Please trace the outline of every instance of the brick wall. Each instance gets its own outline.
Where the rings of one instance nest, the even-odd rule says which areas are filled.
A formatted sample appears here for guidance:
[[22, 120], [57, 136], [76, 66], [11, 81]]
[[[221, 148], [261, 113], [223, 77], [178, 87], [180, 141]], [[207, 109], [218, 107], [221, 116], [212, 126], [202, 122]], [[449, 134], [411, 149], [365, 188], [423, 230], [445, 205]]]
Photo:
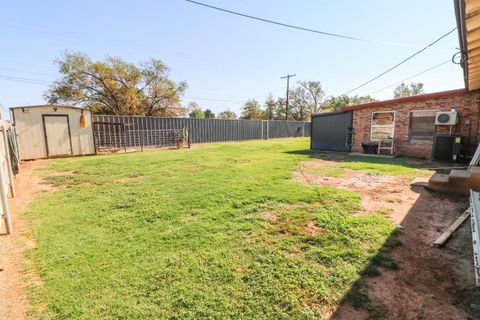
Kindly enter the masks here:
[[[352, 150], [356, 152], [361, 152], [362, 148], [361, 143], [370, 142], [371, 113], [378, 111], [396, 111], [395, 120], [395, 133], [396, 153], [400, 155], [422, 158], [431, 158], [433, 141], [409, 141], [410, 115], [410, 111], [415, 110], [428, 110], [437, 109], [441, 111], [448, 111], [455, 108], [458, 113], [459, 121], [451, 133], [460, 134], [467, 137], [467, 147], [470, 153], [474, 152], [476, 145], [480, 142], [479, 127], [479, 105], [476, 100], [480, 98], [480, 91], [466, 93], [451, 95], [442, 97], [410, 102], [371, 107], [364, 109], [353, 111], [353, 125], [355, 132], [353, 143]], [[450, 126], [436, 126], [437, 133], [449, 133]]]

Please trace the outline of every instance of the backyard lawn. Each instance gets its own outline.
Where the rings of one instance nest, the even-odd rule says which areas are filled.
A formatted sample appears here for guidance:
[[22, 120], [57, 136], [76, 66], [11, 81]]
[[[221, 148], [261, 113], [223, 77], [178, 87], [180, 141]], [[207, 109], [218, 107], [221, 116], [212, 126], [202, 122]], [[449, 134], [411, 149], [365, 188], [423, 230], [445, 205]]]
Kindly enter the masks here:
[[[322, 318], [334, 311], [362, 273], [373, 272], [376, 266], [397, 267], [385, 249], [393, 244], [391, 234], [396, 232], [394, 224], [382, 213], [359, 214], [360, 200], [358, 195], [350, 191], [304, 184], [294, 178], [300, 162], [312, 160], [308, 153], [295, 151], [308, 149], [310, 143], [306, 138], [199, 145], [191, 149], [150, 151], [138, 153], [53, 160], [48, 168], [36, 172], [56, 186], [58, 190], [38, 195], [25, 213], [38, 245], [27, 253], [27, 265], [39, 275], [41, 281], [30, 281], [30, 294], [33, 307], [32, 316], [44, 319], [148, 319], [157, 318], [180, 319], [310, 319]], [[413, 174], [418, 170], [394, 161], [388, 164], [346, 161], [331, 169], [333, 176], [340, 176], [343, 168], [371, 171], [376, 174]]]

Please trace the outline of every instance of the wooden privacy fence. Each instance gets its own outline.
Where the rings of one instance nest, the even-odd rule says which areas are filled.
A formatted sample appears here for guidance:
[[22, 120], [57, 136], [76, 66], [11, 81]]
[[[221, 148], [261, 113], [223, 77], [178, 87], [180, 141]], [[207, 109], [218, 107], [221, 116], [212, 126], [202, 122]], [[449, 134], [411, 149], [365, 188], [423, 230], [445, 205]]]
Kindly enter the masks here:
[[294, 137], [304, 137], [310, 135], [310, 122], [302, 121], [268, 120], [233, 120], [211, 119], [179, 118], [169, 118], [134, 116], [92, 115], [92, 122], [94, 126], [94, 134], [97, 148], [112, 141], [119, 141], [123, 138], [127, 147], [137, 146], [142, 136], [146, 146], [149, 140], [158, 146], [157, 142], [162, 142], [162, 133], [165, 138], [165, 147], [172, 143], [172, 138], [168, 138], [169, 135], [188, 135], [188, 143], [201, 143], [223, 141], [235, 141], [255, 139], [264, 139]]

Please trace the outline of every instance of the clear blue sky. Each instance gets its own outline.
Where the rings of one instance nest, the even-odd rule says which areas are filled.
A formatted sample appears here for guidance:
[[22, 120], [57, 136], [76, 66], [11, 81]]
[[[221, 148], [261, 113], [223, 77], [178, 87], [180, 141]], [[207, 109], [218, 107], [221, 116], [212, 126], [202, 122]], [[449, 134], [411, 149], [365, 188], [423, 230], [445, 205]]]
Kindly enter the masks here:
[[[329, 95], [339, 95], [355, 87], [415, 52], [419, 48], [366, 43], [323, 36], [254, 21], [197, 6], [181, 0], [137, 1], [27, 1], [3, 1], [0, 13], [0, 75], [53, 81], [58, 75], [54, 61], [65, 50], [84, 52], [96, 60], [109, 55], [117, 56], [131, 62], [140, 62], [151, 57], [161, 58], [171, 69], [171, 76], [176, 80], [186, 80], [189, 85], [184, 102], [195, 100], [204, 108], [210, 108], [217, 112], [230, 108], [237, 113], [245, 100], [253, 98], [263, 101], [268, 94], [284, 96], [285, 82], [279, 78], [288, 73], [297, 73], [295, 80], [319, 80]], [[455, 26], [453, 0], [410, 0], [396, 1], [374, 0], [365, 1], [351, 0], [336, 1], [320, 0], [199, 0], [210, 4], [241, 12], [310, 28], [364, 38], [420, 45], [428, 44]], [[457, 51], [458, 37], [456, 32], [388, 75], [357, 91], [361, 95], [368, 94], [449, 59]], [[46, 86], [5, 80], [0, 79], [0, 103], [6, 108], [16, 105], [42, 104]], [[432, 92], [464, 87], [461, 68], [450, 63], [411, 80], [424, 82], [426, 92]], [[372, 95], [378, 99], [392, 98], [393, 87]]]

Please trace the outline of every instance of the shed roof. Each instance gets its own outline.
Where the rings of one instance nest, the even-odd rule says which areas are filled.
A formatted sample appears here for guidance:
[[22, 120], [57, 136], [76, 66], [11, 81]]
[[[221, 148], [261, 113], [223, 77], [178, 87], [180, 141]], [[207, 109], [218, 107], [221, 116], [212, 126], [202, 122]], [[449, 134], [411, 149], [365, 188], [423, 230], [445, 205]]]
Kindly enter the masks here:
[[45, 105], [40, 105], [22, 106], [14, 106], [9, 108], [12, 109], [16, 109], [23, 108], [27, 109], [32, 108], [51, 107], [64, 108], [69, 108], [78, 110], [82, 110], [82, 108], [68, 105], [63, 105], [47, 104], [43, 104]]
[[346, 112], [344, 111], [358, 110], [389, 105], [420, 101], [425, 100], [443, 97], [455, 95], [469, 93], [468, 89], [458, 89], [446, 91], [432, 93], [414, 96], [404, 97], [394, 99], [379, 101], [372, 102], [364, 104], [355, 105], [342, 107], [340, 111]]

